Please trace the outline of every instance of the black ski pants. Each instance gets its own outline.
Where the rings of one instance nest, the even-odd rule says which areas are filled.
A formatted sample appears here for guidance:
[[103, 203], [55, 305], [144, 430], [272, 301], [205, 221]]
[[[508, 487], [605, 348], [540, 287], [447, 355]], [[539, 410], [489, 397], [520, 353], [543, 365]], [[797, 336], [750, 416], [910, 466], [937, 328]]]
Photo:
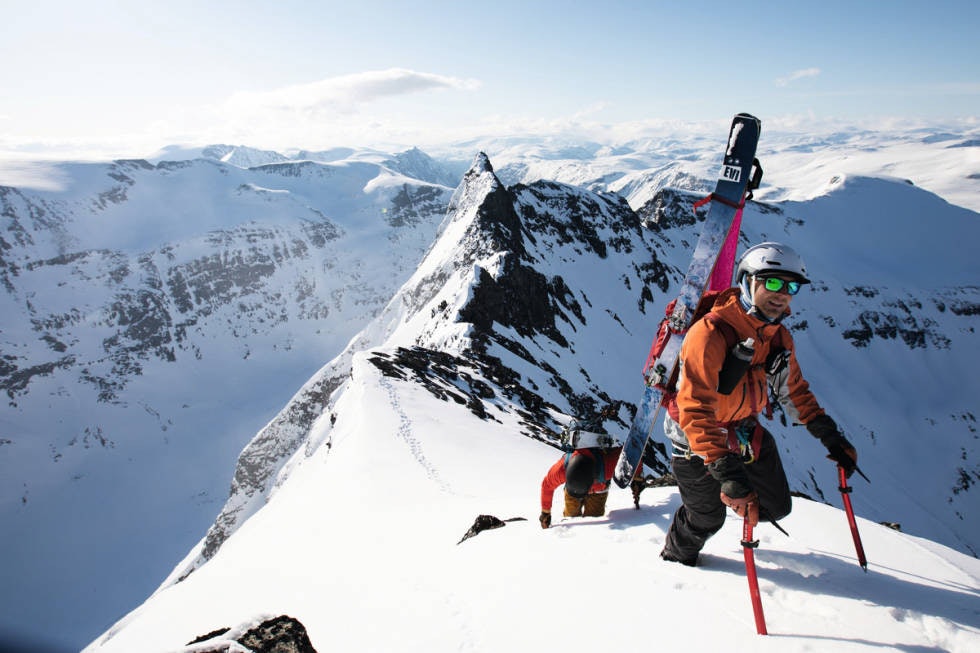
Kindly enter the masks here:
[[[674, 559], [693, 565], [707, 540], [723, 526], [727, 509], [720, 499], [720, 484], [710, 474], [702, 458], [675, 456], [672, 460], [672, 469], [677, 481], [683, 505], [675, 513], [666, 538], [664, 553]], [[790, 513], [792, 500], [787, 480], [774, 438], [768, 431], [764, 430], [759, 454], [753, 462], [745, 466], [752, 487], [759, 497], [761, 521], [780, 520]]]

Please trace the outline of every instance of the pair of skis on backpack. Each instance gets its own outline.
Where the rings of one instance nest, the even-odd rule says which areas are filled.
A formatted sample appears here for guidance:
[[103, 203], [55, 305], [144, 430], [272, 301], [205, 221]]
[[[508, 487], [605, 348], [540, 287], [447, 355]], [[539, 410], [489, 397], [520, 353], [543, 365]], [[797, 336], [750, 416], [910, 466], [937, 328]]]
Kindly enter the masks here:
[[[714, 192], [696, 207], [710, 200], [709, 209], [677, 299], [669, 304], [644, 370], [645, 387], [615, 470], [614, 479], [619, 488], [628, 488], [641, 467], [645, 446], [661, 409], [673, 392], [678, 373], [679, 354], [686, 334], [691, 325], [706, 312], [704, 298], [707, 291], [730, 287], [742, 208], [753, 190], [759, 186], [763, 170], [755, 157], [761, 126], [760, 120], [746, 113], [734, 116], [722, 165]], [[726, 260], [715, 270], [724, 251]]]

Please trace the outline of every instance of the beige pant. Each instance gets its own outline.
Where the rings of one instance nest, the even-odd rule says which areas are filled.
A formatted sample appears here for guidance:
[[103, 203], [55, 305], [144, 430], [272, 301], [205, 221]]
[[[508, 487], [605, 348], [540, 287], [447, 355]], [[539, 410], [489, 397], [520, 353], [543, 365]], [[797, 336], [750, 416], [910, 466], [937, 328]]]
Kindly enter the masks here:
[[585, 496], [583, 500], [574, 498], [565, 491], [565, 503], [564, 516], [569, 517], [590, 516], [595, 517], [604, 515], [609, 490], [597, 493], [591, 493]]

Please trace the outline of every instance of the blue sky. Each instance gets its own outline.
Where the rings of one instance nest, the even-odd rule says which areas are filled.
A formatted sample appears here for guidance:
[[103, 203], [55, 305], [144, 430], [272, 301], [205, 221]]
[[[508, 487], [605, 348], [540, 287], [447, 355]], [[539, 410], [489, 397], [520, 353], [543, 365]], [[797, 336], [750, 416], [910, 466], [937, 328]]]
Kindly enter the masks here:
[[484, 132], [575, 133], [644, 121], [727, 121], [734, 112], [749, 111], [768, 121], [879, 121], [890, 118], [937, 121], [980, 118], [980, 47], [975, 33], [980, 13], [974, 0], [761, 2], [673, 1], [512, 1], [477, 2], [360, 0], [356, 2], [244, 1], [0, 1], [0, 152], [37, 152], [91, 148], [140, 155], [162, 144], [227, 142], [272, 148], [432, 144]]

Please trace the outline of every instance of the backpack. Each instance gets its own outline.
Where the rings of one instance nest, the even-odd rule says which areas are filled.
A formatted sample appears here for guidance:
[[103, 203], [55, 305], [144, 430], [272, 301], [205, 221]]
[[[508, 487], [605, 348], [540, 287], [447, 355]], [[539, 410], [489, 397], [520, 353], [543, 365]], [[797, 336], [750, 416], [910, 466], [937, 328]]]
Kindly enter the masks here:
[[[593, 485], [597, 483], [605, 486], [610, 480], [606, 478], [605, 465], [605, 452], [602, 447], [587, 447], [592, 455], [594, 472], [593, 477]], [[570, 451], [565, 454], [564, 459], [564, 465], [566, 470], [574, 452]]]
[[[699, 320], [708, 320], [724, 337], [728, 354], [719, 373], [721, 378], [731, 363], [735, 363], [732, 351], [738, 341], [738, 336], [734, 328], [715, 314], [712, 310], [719, 294], [724, 291], [706, 291], [697, 305], [691, 321], [688, 330]], [[643, 370], [644, 378], [657, 379], [658, 375], [648, 376], [650, 370], [656, 362], [672, 335], [682, 335], [687, 332], [671, 331], [670, 320], [678, 299], [674, 299], [667, 306]], [[665, 406], [672, 419], [679, 422], [679, 414], [676, 402], [677, 390], [676, 386], [679, 369], [678, 364], [668, 379], [661, 377], [651, 384], [662, 392], [661, 405]], [[770, 354], [766, 362], [757, 366], [764, 366], [767, 370], [767, 374], [775, 374], [777, 366], [786, 364], [788, 350], [785, 345], [780, 328], [770, 346]], [[726, 390], [719, 387], [719, 393], [730, 394], [737, 382], [749, 367], [745, 365], [734, 378], [728, 377], [733, 386]], [[767, 416], [771, 417], [771, 405], [768, 405]]]
[[[678, 412], [676, 404], [677, 387], [676, 387], [679, 365], [675, 367], [669, 378], [664, 379], [663, 376], [648, 375], [663, 351], [669, 339], [673, 336], [687, 333], [672, 330], [670, 324], [678, 299], [674, 299], [666, 306], [665, 314], [658, 327], [657, 335], [652, 345], [643, 369], [644, 378], [658, 379], [651, 384], [663, 393], [661, 405], [665, 406], [673, 419], [678, 421]], [[712, 312], [716, 300], [721, 291], [706, 291], [700, 300], [693, 314], [688, 330], [699, 320], [705, 319], [715, 326], [725, 339], [726, 349], [731, 350], [737, 342], [738, 335], [733, 327]]]

